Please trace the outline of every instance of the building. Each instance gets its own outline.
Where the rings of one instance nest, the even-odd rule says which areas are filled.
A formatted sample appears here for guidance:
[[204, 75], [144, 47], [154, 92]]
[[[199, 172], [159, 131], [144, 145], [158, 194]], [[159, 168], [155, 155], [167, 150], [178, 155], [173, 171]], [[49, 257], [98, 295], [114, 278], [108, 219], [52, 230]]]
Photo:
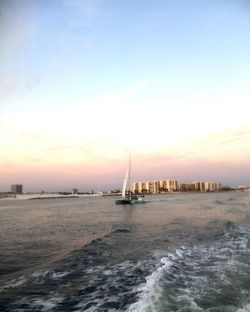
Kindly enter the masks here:
[[192, 191], [192, 185], [187, 183], [180, 183], [179, 186], [179, 191], [184, 192]]
[[178, 191], [178, 182], [175, 180], [166, 180], [167, 190], [172, 192], [174, 191]]
[[220, 188], [220, 187], [218, 183], [210, 182], [205, 182], [205, 191], [209, 192], [210, 191], [214, 192], [219, 190]]
[[148, 189], [149, 193], [156, 194], [158, 193], [158, 185], [157, 181], [152, 181], [148, 182]]
[[133, 187], [132, 188], [133, 192], [138, 193], [146, 193], [157, 194], [163, 192], [168, 192], [178, 191], [178, 182], [175, 180], [159, 180], [157, 181], [151, 181], [137, 182], [133, 183]]
[[239, 190], [248, 190], [249, 192], [250, 188], [250, 185], [240, 185], [236, 186], [236, 189]]
[[11, 185], [11, 192], [17, 194], [22, 194], [23, 192], [23, 186], [20, 184], [15, 184]]
[[212, 182], [193, 182], [191, 185], [191, 189], [192, 191], [209, 192], [216, 192], [220, 190], [221, 190], [221, 185], [220, 183]]
[[170, 192], [182, 191], [183, 192], [191, 191], [200, 192], [215, 192], [221, 190], [221, 185], [220, 183], [212, 182], [204, 182], [198, 181], [187, 184], [188, 183], [180, 183], [179, 184], [177, 180], [157, 180], [159, 181], [154, 181], [134, 182], [133, 184], [132, 191], [135, 193], [147, 193], [154, 194]]

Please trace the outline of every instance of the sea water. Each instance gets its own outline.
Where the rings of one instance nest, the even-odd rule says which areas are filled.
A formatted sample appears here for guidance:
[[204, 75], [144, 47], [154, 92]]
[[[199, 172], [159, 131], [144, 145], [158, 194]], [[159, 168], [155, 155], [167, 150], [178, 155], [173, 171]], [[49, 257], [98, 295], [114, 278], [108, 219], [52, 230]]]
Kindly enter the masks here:
[[222, 193], [200, 193], [174, 194], [146, 197], [146, 204], [131, 206], [114, 205], [115, 197], [105, 197], [65, 199], [21, 200], [0, 200], [0, 311], [135, 311], [142, 312], [157, 311], [250, 311], [250, 192], [224, 192]]

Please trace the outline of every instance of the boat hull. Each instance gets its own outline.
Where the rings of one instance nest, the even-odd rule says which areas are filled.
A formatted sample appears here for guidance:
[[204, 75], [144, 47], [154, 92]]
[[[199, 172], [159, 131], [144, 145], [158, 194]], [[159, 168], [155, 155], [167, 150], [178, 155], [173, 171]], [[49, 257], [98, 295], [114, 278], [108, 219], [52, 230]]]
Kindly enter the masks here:
[[131, 200], [129, 199], [118, 199], [120, 200], [116, 200], [115, 203], [116, 204], [131, 204]]
[[132, 199], [126, 198], [128, 199], [119, 199], [115, 201], [115, 204], [134, 204], [132, 205], [137, 204], [144, 204], [145, 202], [143, 198], [142, 199], [130, 198]]
[[130, 204], [144, 204], [145, 203], [144, 199], [131, 199], [130, 202]]

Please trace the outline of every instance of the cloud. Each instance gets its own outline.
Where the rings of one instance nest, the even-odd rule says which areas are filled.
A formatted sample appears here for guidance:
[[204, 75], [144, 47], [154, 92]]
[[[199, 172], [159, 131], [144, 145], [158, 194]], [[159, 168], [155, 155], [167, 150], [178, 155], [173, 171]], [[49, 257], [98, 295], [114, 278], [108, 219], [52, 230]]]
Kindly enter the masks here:
[[0, 80], [0, 98], [1, 100], [5, 99], [9, 96], [15, 93], [19, 88], [19, 82], [15, 80], [9, 81], [4, 80]]
[[30, 158], [29, 161], [33, 163], [39, 163], [43, 161], [43, 159], [41, 158]]
[[[48, 141], [50, 138], [51, 137], [42, 130], [44, 129], [37, 130], [32, 128], [28, 122], [27, 123], [27, 127], [22, 128], [21, 126], [18, 131], [19, 133], [19, 138], [22, 139], [34, 141], [41, 139]], [[22, 119], [26, 121], [27, 120], [33, 118], [33, 115], [29, 115], [28, 114], [27, 119]], [[23, 118], [23, 114], [22, 116]]]
[[233, 158], [223, 159], [216, 158], [214, 159], [198, 155], [192, 158], [188, 158], [185, 154], [181, 155], [182, 154], [161, 153], [157, 153], [145, 155], [134, 155], [132, 163], [132, 177], [133, 181], [142, 181], [166, 179], [175, 179], [181, 182], [187, 183], [199, 180], [200, 181], [217, 181], [223, 184], [235, 185], [241, 181], [249, 181], [249, 176], [248, 174], [250, 166], [249, 161], [239, 162], [235, 162]]
[[151, 85], [151, 82], [147, 80], [143, 80], [143, 81], [136, 82], [136, 83], [130, 86], [129, 87], [110, 94], [99, 97], [98, 101], [105, 102], [105, 103], [108, 102], [108, 103], [112, 102], [116, 102], [128, 97], [130, 97], [134, 95], [147, 87]]
[[250, 124], [246, 124], [242, 126], [237, 128], [229, 128], [212, 134], [203, 139], [198, 142], [197, 146], [208, 149], [221, 147], [230, 146], [234, 146], [239, 143], [241, 144], [247, 143], [245, 144], [249, 145], [250, 139]]
[[48, 147], [48, 151], [54, 151], [52, 152], [56, 151], [54, 152], [68, 150], [72, 148], [72, 146], [70, 145], [54, 145], [56, 146], [52, 146]]
[[36, 79], [31, 79], [28, 81], [21, 80], [23, 79], [17, 75], [16, 76], [16, 77], [9, 78], [8, 76], [3, 77], [5, 78], [0, 78], [0, 97], [1, 103], [0, 105], [4, 103], [4, 101], [9, 100], [10, 97], [17, 93], [26, 94], [30, 92], [37, 86], [38, 82]]
[[[169, 178], [175, 178], [182, 181], [199, 179], [206, 180], [231, 181], [238, 179], [237, 181], [246, 176], [244, 169], [247, 171], [250, 165], [249, 157], [250, 149], [250, 123], [237, 128], [231, 128], [216, 132], [199, 140], [192, 140], [187, 143], [166, 149], [163, 144], [162, 149], [155, 151], [147, 149], [145, 153], [138, 153], [133, 155], [133, 173], [137, 180]], [[237, 168], [239, 169], [238, 175]]]

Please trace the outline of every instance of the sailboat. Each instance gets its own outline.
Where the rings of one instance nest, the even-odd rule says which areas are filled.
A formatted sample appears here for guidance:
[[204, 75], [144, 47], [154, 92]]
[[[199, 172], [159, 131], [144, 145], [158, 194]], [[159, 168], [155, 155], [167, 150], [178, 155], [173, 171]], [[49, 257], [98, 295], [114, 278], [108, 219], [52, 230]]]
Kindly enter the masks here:
[[133, 194], [131, 190], [131, 157], [130, 155], [129, 162], [129, 166], [126, 172], [125, 177], [123, 182], [122, 195], [122, 199], [119, 199], [115, 201], [115, 204], [141, 204], [145, 203], [144, 198], [143, 196], [140, 196], [136, 194]]

